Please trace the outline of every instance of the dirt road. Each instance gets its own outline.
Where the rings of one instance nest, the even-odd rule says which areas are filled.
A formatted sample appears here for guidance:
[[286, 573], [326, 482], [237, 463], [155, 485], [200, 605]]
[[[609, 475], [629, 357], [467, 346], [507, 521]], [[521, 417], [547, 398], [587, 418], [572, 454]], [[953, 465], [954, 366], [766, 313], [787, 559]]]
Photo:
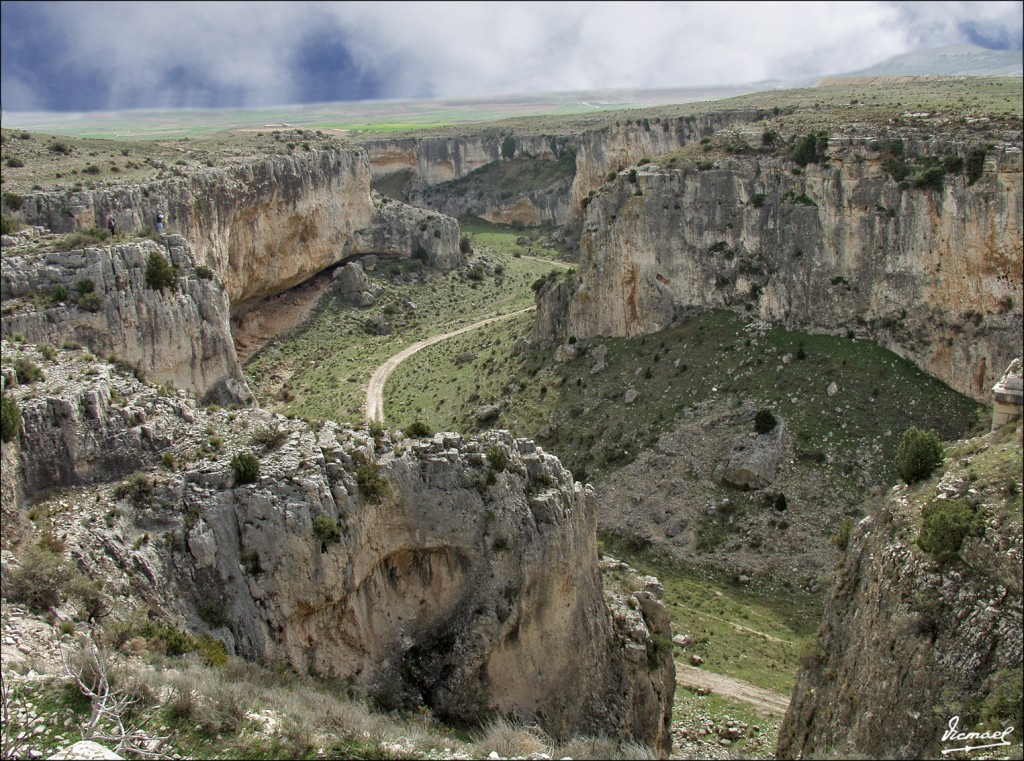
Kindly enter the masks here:
[[494, 322], [511, 318], [531, 311], [536, 308], [531, 306], [511, 313], [494, 316], [447, 333], [436, 335], [413, 344], [394, 355], [375, 370], [368, 384], [365, 406], [365, 416], [371, 421], [384, 422], [383, 403], [383, 389], [388, 379], [400, 363], [423, 348]]
[[676, 663], [676, 673], [678, 684], [697, 689], [704, 688], [722, 696], [748, 703], [767, 713], [783, 715], [787, 709], [790, 701], [789, 696], [776, 691], [756, 686], [743, 681], [706, 671], [689, 665]]

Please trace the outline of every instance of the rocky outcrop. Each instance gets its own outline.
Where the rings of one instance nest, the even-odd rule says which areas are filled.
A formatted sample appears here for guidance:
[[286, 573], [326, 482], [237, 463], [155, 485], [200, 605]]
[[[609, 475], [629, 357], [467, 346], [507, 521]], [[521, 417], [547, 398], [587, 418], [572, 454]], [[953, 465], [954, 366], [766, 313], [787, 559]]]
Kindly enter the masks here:
[[[633, 336], [662, 330], [690, 310], [726, 307], [807, 331], [857, 332], [895, 351], [963, 393], [984, 399], [998, 374], [1019, 351], [1022, 339], [1022, 179], [1020, 146], [1003, 144], [990, 151], [978, 181], [948, 175], [941, 191], [899, 184], [889, 176], [877, 151], [877, 142], [836, 145], [827, 166], [809, 165], [796, 175], [791, 162], [777, 158], [734, 157], [718, 160], [715, 169], [645, 165], [632, 174], [619, 176], [589, 201], [584, 223], [578, 281], [572, 286], [554, 285], [541, 295], [533, 338], [543, 341], [565, 341], [568, 337]], [[568, 314], [549, 307], [548, 301], [569, 302]], [[966, 153], [968, 146], [945, 145], [934, 149]]]
[[606, 175], [693, 143], [721, 129], [762, 118], [764, 114], [751, 110], [735, 110], [703, 114], [627, 119], [608, 126], [593, 126], [587, 118], [570, 121], [555, 133], [521, 134], [522, 125], [504, 130], [491, 128], [473, 136], [425, 137], [364, 141], [375, 186], [391, 196], [459, 218], [475, 216], [497, 224], [570, 226], [580, 221], [583, 200], [606, 181]]
[[[251, 402], [252, 397], [238, 362], [229, 327], [229, 303], [223, 288], [208, 270], [197, 270], [193, 253], [183, 238], [170, 234], [162, 246], [152, 241], [59, 253], [31, 254], [5, 257], [1, 280], [4, 311], [1, 334], [8, 339], [18, 336], [33, 344], [57, 347], [71, 344], [88, 347], [95, 354], [106, 357], [112, 355], [154, 380], [194, 391], [201, 399], [222, 404]], [[149, 258], [155, 252], [176, 269], [174, 284], [158, 291], [148, 284], [146, 272]]]
[[[389, 708], [427, 707], [451, 721], [472, 721], [493, 710], [537, 722], [554, 737], [602, 733], [635, 738], [667, 755], [674, 680], [667, 613], [650, 591], [606, 599], [598, 561], [593, 496], [552, 457], [531, 442], [496, 431], [474, 440], [441, 433], [431, 439], [391, 441], [325, 423], [318, 429], [255, 409], [228, 411], [198, 408], [181, 394], [167, 395], [80, 351], [63, 351], [50, 363], [26, 345], [20, 352], [45, 366], [46, 384], [13, 388], [25, 422], [16, 446], [29, 496], [53, 486], [115, 479], [142, 468], [123, 485], [102, 483], [75, 508], [55, 515], [56, 526], [82, 567], [102, 572], [111, 588], [129, 587], [153, 609], [183, 617], [193, 630], [210, 631], [235, 654], [289, 664], [295, 670], [348, 680]], [[239, 483], [229, 462], [241, 452], [256, 456], [260, 467], [253, 483]], [[5, 341], [5, 358], [15, 350]]]
[[691, 114], [680, 116], [646, 117], [625, 120], [604, 128], [583, 132], [576, 147], [576, 172], [569, 200], [578, 215], [582, 213], [584, 199], [604, 185], [610, 173], [620, 173], [626, 168], [638, 165], [641, 161], [650, 160], [697, 142], [725, 128], [734, 127], [765, 118], [767, 114], [757, 110], [738, 109], [718, 112]]
[[774, 481], [777, 468], [786, 450], [785, 422], [778, 422], [774, 430], [762, 434], [752, 433], [739, 435], [733, 439], [728, 456], [717, 464], [714, 473], [714, 481], [742, 489], [762, 489], [768, 486]]
[[120, 231], [151, 229], [158, 210], [166, 214], [168, 231], [183, 235], [194, 247], [197, 261], [214, 269], [221, 277], [232, 305], [287, 290], [330, 266], [368, 253], [393, 258], [419, 255], [435, 266], [450, 268], [465, 262], [458, 248], [459, 231], [456, 221], [443, 215], [372, 197], [366, 154], [361, 149], [312, 150], [302, 155], [275, 155], [222, 169], [216, 168], [136, 187], [61, 193], [37, 193], [24, 204], [21, 214], [26, 222], [61, 232], [89, 229], [112, 213]]
[[[1006, 430], [960, 444], [951, 468], [943, 477], [915, 487], [896, 486], [884, 507], [855, 526], [826, 607], [814, 651], [806, 657], [779, 735], [778, 758], [842, 757], [929, 758], [968, 745], [983, 745], [986, 741], [943, 736], [954, 723], [961, 733], [1014, 729], [1006, 738], [1019, 749], [1022, 646], [1022, 550], [1020, 527], [1021, 452], [1015, 431]], [[945, 560], [921, 549], [922, 514], [945, 507], [966, 511], [975, 516], [959, 550]]]

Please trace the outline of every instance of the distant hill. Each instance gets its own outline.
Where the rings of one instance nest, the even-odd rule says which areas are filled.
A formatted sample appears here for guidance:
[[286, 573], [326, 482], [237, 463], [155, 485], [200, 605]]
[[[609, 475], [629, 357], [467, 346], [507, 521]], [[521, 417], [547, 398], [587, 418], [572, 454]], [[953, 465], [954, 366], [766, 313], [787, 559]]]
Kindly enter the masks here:
[[956, 45], [911, 52], [894, 57], [860, 70], [834, 74], [830, 78], [885, 76], [1019, 76], [1024, 74], [1021, 50], [994, 50], [968, 45]]

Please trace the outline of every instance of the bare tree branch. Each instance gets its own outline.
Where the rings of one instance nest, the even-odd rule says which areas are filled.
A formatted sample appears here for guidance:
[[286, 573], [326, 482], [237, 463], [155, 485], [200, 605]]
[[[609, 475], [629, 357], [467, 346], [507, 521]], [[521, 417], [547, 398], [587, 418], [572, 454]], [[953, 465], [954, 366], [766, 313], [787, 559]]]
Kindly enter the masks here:
[[145, 758], [168, 759], [168, 755], [158, 750], [168, 738], [150, 734], [143, 728], [153, 719], [155, 711], [148, 714], [138, 727], [126, 726], [125, 718], [129, 710], [137, 701], [124, 691], [112, 688], [110, 681], [110, 672], [113, 662], [113, 655], [96, 634], [95, 629], [90, 629], [89, 635], [80, 637], [78, 653], [83, 662], [76, 666], [58, 639], [58, 649], [64, 674], [76, 683], [80, 692], [90, 701], [91, 715], [82, 732], [82, 740], [98, 740], [116, 743], [114, 751], [120, 754], [130, 754]]

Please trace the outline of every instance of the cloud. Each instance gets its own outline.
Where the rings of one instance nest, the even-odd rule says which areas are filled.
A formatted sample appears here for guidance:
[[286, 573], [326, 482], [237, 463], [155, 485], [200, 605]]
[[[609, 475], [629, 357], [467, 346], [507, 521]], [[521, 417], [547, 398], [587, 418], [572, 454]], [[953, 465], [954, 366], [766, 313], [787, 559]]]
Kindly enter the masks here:
[[917, 48], [966, 43], [1021, 48], [1022, 2], [334, 2], [3, 2], [2, 103], [7, 110], [83, 110], [166, 107], [247, 107], [348, 99], [480, 96], [488, 94], [611, 88], [654, 88], [796, 79], [857, 69]]

